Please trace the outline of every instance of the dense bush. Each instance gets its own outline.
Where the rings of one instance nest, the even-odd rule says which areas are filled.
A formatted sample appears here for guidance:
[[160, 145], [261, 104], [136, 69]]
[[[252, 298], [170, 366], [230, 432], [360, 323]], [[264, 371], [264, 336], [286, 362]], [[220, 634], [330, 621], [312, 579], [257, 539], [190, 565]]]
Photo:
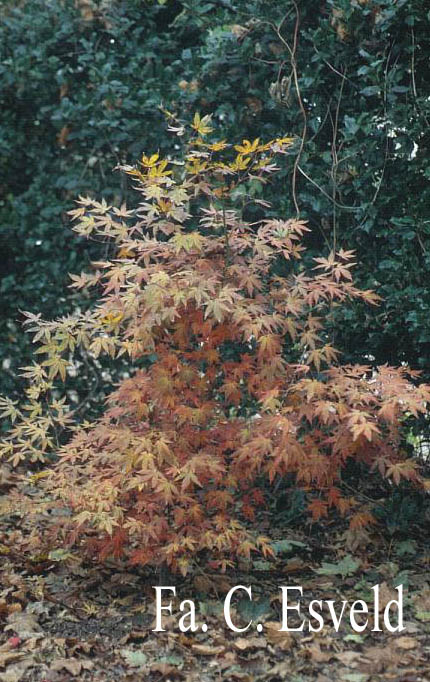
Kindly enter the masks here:
[[[51, 451], [59, 457], [46, 471], [46, 492], [66, 514], [56, 513], [55, 532], [60, 543], [76, 543], [101, 557], [127, 557], [133, 564], [166, 565], [185, 574], [196, 557], [206, 553], [213, 566], [224, 568], [255, 550], [271, 554], [270, 540], [250, 531], [250, 525], [267, 500], [268, 484], [291, 479], [308, 493], [308, 507], [315, 521], [328, 515], [331, 508], [350, 517], [352, 528], [362, 528], [375, 519], [341, 488], [341, 474], [348, 461], [362, 463], [396, 485], [404, 481], [423, 484], [417, 462], [405, 456], [403, 422], [407, 416], [425, 413], [430, 387], [413, 385], [413, 371], [382, 366], [374, 373], [368, 365], [339, 365], [325, 322], [348, 301], [378, 302], [374, 292], [357, 289], [352, 282], [353, 252], [341, 249], [315, 259], [312, 271], [302, 267], [303, 235], [309, 230], [303, 220], [271, 218], [251, 222], [245, 218], [251, 204], [268, 209], [267, 202], [252, 196], [256, 183], [263, 187], [294, 140], [285, 136], [262, 144], [258, 138], [233, 145], [211, 139], [211, 118], [196, 114], [191, 126], [171, 120], [171, 129], [182, 138], [192, 133], [182, 161], [164, 159], [157, 153], [143, 155], [137, 168], [127, 165], [122, 169], [133, 178], [140, 197], [136, 210], [82, 197], [72, 214], [77, 234], [87, 238], [95, 236], [111, 244], [111, 257], [93, 264], [92, 271], [72, 276], [74, 289], [97, 288], [102, 295], [92, 308], [49, 323], [28, 312], [27, 316], [43, 359], [23, 370], [29, 381], [26, 404], [18, 408], [10, 399], [2, 399], [3, 413], [13, 421], [12, 431], [0, 450], [11, 462], [49, 462]], [[57, 379], [65, 380], [79, 350], [91, 356], [127, 357], [131, 375], [121, 381], [109, 398], [107, 410], [100, 419], [73, 425]], [[65, 429], [72, 428], [72, 438], [61, 447]]]

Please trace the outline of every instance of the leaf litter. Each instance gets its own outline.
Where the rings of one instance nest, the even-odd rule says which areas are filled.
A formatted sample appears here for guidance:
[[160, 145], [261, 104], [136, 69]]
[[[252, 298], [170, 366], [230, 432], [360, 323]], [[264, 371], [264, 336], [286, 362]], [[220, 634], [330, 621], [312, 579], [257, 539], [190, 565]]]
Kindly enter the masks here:
[[[344, 534], [335, 526], [322, 537], [286, 529], [276, 542], [273, 562], [248, 561], [234, 573], [217, 574], [199, 570], [185, 578], [155, 575], [108, 560], [103, 566], [86, 562], [66, 552], [61, 557], [31, 556], [27, 550], [27, 535], [30, 531], [22, 517], [10, 515], [0, 518], [0, 550], [2, 557], [0, 572], [0, 616], [2, 628], [0, 643], [0, 682], [63, 682], [76, 679], [91, 682], [118, 680], [157, 682], [175, 680], [211, 682], [229, 680], [247, 682], [303, 682], [336, 680], [348, 682], [430, 682], [430, 576], [427, 552], [428, 538], [416, 538], [414, 544], [397, 551], [375, 536], [371, 549], [362, 544], [353, 549], [345, 545]], [[319, 632], [282, 631], [282, 586], [302, 586], [301, 613], [306, 615], [309, 602], [315, 599], [353, 602], [359, 599], [370, 600], [372, 586], [379, 583], [379, 612], [397, 595], [395, 588], [401, 581], [404, 586], [404, 631], [400, 633], [373, 632], [370, 625], [363, 633], [355, 633], [345, 617], [337, 633], [324, 609], [325, 627]], [[252, 586], [252, 602], [243, 591], [232, 603], [231, 616], [237, 627], [246, 627], [250, 620], [263, 626], [259, 633], [254, 626], [241, 633], [233, 633], [224, 621], [223, 604], [227, 592], [236, 585]], [[156, 585], [176, 585], [176, 597], [172, 597], [172, 615], [163, 612], [163, 632], [155, 632], [155, 589]], [[179, 602], [190, 598], [196, 603], [196, 620], [207, 624], [208, 630], [183, 633], [178, 629]], [[291, 627], [300, 625], [301, 618], [291, 610]]]

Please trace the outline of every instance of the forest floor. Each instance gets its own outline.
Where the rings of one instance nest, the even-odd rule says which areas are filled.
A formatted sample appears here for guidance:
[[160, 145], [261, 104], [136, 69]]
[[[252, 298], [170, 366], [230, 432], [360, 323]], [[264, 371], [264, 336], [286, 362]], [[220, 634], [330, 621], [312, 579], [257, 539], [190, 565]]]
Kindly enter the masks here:
[[[374, 530], [365, 542], [354, 545], [341, 524], [332, 524], [323, 534], [313, 527], [304, 530], [276, 529], [276, 560], [268, 561], [258, 559], [234, 573], [215, 574], [200, 568], [187, 577], [164, 577], [110, 562], [100, 565], [85, 562], [65, 552], [48, 556], [30, 556], [24, 552], [27, 520], [18, 513], [0, 514], [0, 681], [5, 682], [62, 682], [67, 680], [104, 681], [117, 680], [155, 682], [183, 681], [215, 682], [226, 680], [241, 682], [331, 682], [430, 682], [430, 535], [404, 538], [386, 537]], [[304, 631], [282, 631], [282, 587], [301, 587], [300, 614], [292, 608], [287, 612], [290, 629], [305, 621]], [[399, 598], [398, 585], [403, 585], [404, 630], [392, 633], [384, 625], [384, 612], [390, 600]], [[361, 598], [369, 607], [368, 625], [362, 633], [354, 630], [349, 619], [350, 604]], [[234, 633], [224, 618], [224, 600], [231, 589], [239, 585], [252, 588], [252, 601], [244, 590], [238, 590], [231, 602], [231, 620], [237, 628], [254, 621], [246, 632]], [[163, 632], [156, 632], [156, 585], [176, 587], [176, 597], [166, 590], [163, 594], [163, 606], [172, 601], [172, 614], [162, 611]], [[324, 625], [319, 633], [308, 630], [310, 600], [322, 600]], [[179, 610], [181, 600], [193, 600], [197, 631], [181, 632], [178, 619], [192, 608], [189, 603]], [[336, 630], [327, 600], [334, 600], [335, 619], [340, 616], [343, 601], [347, 602], [340, 625]], [[294, 607], [300, 594], [292, 589], [288, 594], [288, 606]], [[391, 625], [397, 625], [398, 611], [394, 603], [389, 611]], [[379, 606], [374, 606], [375, 585], [379, 585]], [[375, 629], [375, 610], [379, 615], [379, 630]], [[363, 615], [355, 619], [364, 624]]]

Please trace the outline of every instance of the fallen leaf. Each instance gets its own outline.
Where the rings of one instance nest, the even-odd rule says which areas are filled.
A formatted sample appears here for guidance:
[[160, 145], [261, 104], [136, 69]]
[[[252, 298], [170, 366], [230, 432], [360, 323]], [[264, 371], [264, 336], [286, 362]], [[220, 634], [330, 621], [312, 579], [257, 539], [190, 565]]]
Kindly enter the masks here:
[[295, 547], [303, 549], [308, 547], [305, 543], [299, 541], [286, 539], [278, 541], [272, 543], [272, 548], [276, 555], [287, 553], [293, 551]]
[[355, 633], [351, 633], [342, 638], [346, 642], [350, 641], [361, 644], [364, 642], [364, 638], [362, 635]]
[[69, 127], [66, 125], [61, 128], [61, 129], [57, 135], [57, 144], [61, 147], [62, 147], [66, 146], [69, 135], [71, 131]]
[[334, 652], [323, 651], [318, 643], [314, 643], [305, 650], [311, 655], [312, 660], [318, 663], [323, 663], [327, 662], [335, 656]]
[[350, 667], [354, 667], [357, 660], [361, 658], [361, 653], [354, 651], [346, 651], [335, 654], [335, 658], [341, 662], [345, 665]]
[[271, 644], [280, 648], [284, 651], [288, 651], [292, 649], [295, 643], [294, 637], [290, 632], [286, 631], [281, 631], [282, 623], [270, 621], [264, 624], [264, 629], [265, 635], [267, 639]]
[[254, 682], [256, 678], [252, 675], [243, 671], [235, 669], [231, 669], [226, 671], [228, 674], [228, 679], [231, 680], [238, 680], [241, 682]]
[[34, 615], [23, 612], [14, 612], [8, 616], [7, 620], [9, 624], [5, 626], [4, 631], [13, 631], [23, 640], [38, 636], [43, 636], [43, 632], [38, 623]]
[[423, 612], [430, 611], [430, 588], [427, 587], [420, 592], [417, 592], [414, 597], [414, 604], [417, 609], [418, 610]]
[[239, 638], [234, 641], [234, 647], [239, 651], [244, 651], [255, 648], [265, 648], [267, 643], [265, 639], [261, 637], [251, 637], [249, 638]]
[[371, 673], [379, 673], [383, 671], [388, 667], [396, 668], [400, 663], [403, 654], [397, 650], [397, 648], [394, 649], [388, 646], [370, 646], [365, 648], [362, 654], [364, 658], [370, 662]]
[[75, 676], [80, 675], [81, 671], [84, 669], [90, 670], [93, 666], [93, 662], [88, 660], [71, 657], [72, 658], [60, 658], [56, 660], [51, 663], [50, 670], [54, 672], [58, 672], [64, 669], [68, 671], [71, 675]]
[[283, 568], [283, 573], [288, 573], [286, 574], [294, 573], [299, 571], [303, 571], [303, 570], [306, 565], [305, 563], [302, 559], [298, 558], [294, 558], [290, 560], [289, 560]]
[[208, 577], [199, 575], [194, 578], [193, 584], [196, 590], [204, 594], [209, 594], [214, 588], [214, 583]]
[[125, 644], [130, 641], [141, 640], [146, 638], [148, 633], [146, 631], [142, 630], [134, 630], [130, 632], [125, 634], [119, 641], [120, 645]]
[[216, 585], [217, 591], [222, 594], [227, 593], [228, 593], [232, 586], [232, 584], [230, 580], [226, 577], [221, 575], [212, 575], [211, 577], [214, 581]]
[[126, 661], [127, 664], [131, 667], [139, 667], [143, 665], [147, 662], [147, 655], [141, 651], [137, 651], [129, 649], [121, 649], [120, 652], [122, 656]]
[[19, 659], [23, 657], [23, 653], [19, 652], [11, 651], [4, 651], [0, 652], [0, 667], [5, 668], [11, 661]]
[[369, 679], [369, 675], [362, 673], [355, 672], [353, 673], [346, 672], [346, 673], [341, 674], [341, 680], [345, 682], [365, 682]]
[[270, 613], [270, 598], [265, 598], [260, 600], [255, 600], [243, 599], [238, 602], [236, 608], [237, 613], [247, 622], [251, 620], [257, 621], [266, 614]]
[[395, 641], [395, 646], [399, 648], [404, 650], [408, 650], [416, 648], [418, 646], [418, 642], [414, 638], [406, 636], [398, 637]]
[[384, 611], [388, 603], [393, 599], [398, 600], [398, 593], [395, 589], [391, 587], [385, 582], [382, 582], [379, 587], [379, 612]]
[[212, 646], [200, 644], [193, 644], [191, 648], [195, 653], [206, 656], [213, 656], [221, 654], [225, 651], [225, 647], [221, 645], [219, 646]]
[[355, 559], [352, 555], [346, 555], [343, 559], [336, 563], [323, 562], [321, 567], [313, 570], [320, 575], [340, 575], [344, 578], [355, 573], [358, 568], [361, 564], [360, 560]]
[[152, 673], [158, 672], [163, 678], [181, 677], [182, 678], [184, 677], [183, 673], [176, 667], [167, 663], [162, 663], [158, 662], [151, 665], [150, 669]]
[[[17, 663], [10, 666], [5, 672], [1, 674], [1, 682], [20, 682], [28, 669], [36, 664], [31, 656], [26, 658], [21, 660]], [[16, 654], [14, 655], [18, 656], [21, 654]]]
[[22, 605], [18, 602], [13, 602], [15, 603], [7, 604], [6, 607], [6, 612], [8, 615], [17, 612], [21, 612], [22, 610]]

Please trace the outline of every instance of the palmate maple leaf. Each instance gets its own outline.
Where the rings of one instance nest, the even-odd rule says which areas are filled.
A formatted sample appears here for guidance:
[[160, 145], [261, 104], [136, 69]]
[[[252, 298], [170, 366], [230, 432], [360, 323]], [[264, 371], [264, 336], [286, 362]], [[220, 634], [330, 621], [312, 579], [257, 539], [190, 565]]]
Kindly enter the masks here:
[[308, 508], [311, 513], [313, 521], [319, 521], [320, 519], [328, 516], [328, 507], [327, 502], [320, 499], [315, 499], [308, 503]]
[[252, 273], [247, 267], [236, 264], [229, 267], [228, 271], [230, 275], [236, 276], [236, 280], [241, 289], [245, 289], [250, 297], [257, 291], [260, 291], [263, 287], [263, 283], [260, 277], [256, 273]]
[[375, 434], [380, 434], [381, 432], [380, 428], [372, 420], [371, 415], [366, 412], [358, 410], [352, 410], [348, 419], [348, 424], [353, 435], [353, 441], [357, 440], [360, 436], [364, 436], [370, 442]]
[[216, 510], [225, 511], [232, 506], [235, 502], [234, 496], [231, 491], [218, 489], [210, 491], [205, 494], [205, 502], [208, 509], [212, 509]]
[[336, 405], [334, 401], [322, 400], [316, 402], [314, 410], [316, 415], [319, 417], [324, 424], [335, 423], [338, 421], [338, 415]]
[[234, 149], [242, 154], [250, 154], [256, 151], [258, 147], [259, 143], [259, 137], [252, 142], [252, 143], [248, 140], [243, 140], [241, 145], [239, 144], [234, 146]]
[[234, 381], [230, 381], [224, 383], [220, 388], [220, 390], [224, 395], [227, 402], [232, 404], [239, 405], [241, 401], [242, 395], [239, 384]]
[[279, 401], [280, 392], [279, 388], [275, 388], [269, 391], [265, 391], [260, 397], [261, 407], [262, 412], [266, 412], [279, 413], [282, 406], [280, 399]]
[[225, 287], [219, 292], [217, 297], [211, 300], [210, 299], [205, 302], [205, 319], [209, 317], [214, 317], [219, 322], [221, 322], [233, 311], [235, 299], [239, 298], [239, 294], [233, 289], [229, 287]]
[[281, 344], [279, 336], [272, 334], [267, 334], [265, 335], [261, 335], [258, 339], [258, 357], [272, 358], [280, 352]]
[[[348, 280], [352, 280], [352, 276], [349, 270], [357, 264], [354, 262], [346, 263], [342, 263], [336, 260], [335, 253], [331, 252], [328, 258], [316, 258], [312, 259], [318, 264], [314, 268], [315, 270], [320, 269], [330, 272], [336, 281], [338, 282], [343, 278]], [[353, 256], [354, 252], [341, 250], [336, 254], [343, 260], [350, 260]]]
[[255, 543], [249, 540], [244, 540], [243, 542], [239, 544], [237, 548], [237, 552], [238, 556], [241, 556], [246, 558], [249, 559], [252, 551], [255, 551], [256, 547]]
[[400, 407], [399, 405], [398, 398], [392, 398], [385, 401], [380, 405], [378, 416], [388, 423], [395, 423], [396, 420], [400, 411]]
[[198, 112], [196, 112], [191, 127], [200, 135], [204, 136], [209, 133], [213, 131], [213, 128], [209, 124], [211, 120], [211, 115], [205, 115], [202, 118]]
[[376, 523], [376, 520], [372, 514], [369, 511], [366, 510], [354, 513], [350, 520], [350, 529], [357, 530], [364, 529]]
[[419, 468], [418, 463], [412, 460], [408, 459], [408, 460], [395, 463], [391, 464], [387, 469], [385, 474], [387, 478], [392, 478], [392, 479], [396, 485], [399, 485], [402, 479], [409, 480], [416, 480]]

